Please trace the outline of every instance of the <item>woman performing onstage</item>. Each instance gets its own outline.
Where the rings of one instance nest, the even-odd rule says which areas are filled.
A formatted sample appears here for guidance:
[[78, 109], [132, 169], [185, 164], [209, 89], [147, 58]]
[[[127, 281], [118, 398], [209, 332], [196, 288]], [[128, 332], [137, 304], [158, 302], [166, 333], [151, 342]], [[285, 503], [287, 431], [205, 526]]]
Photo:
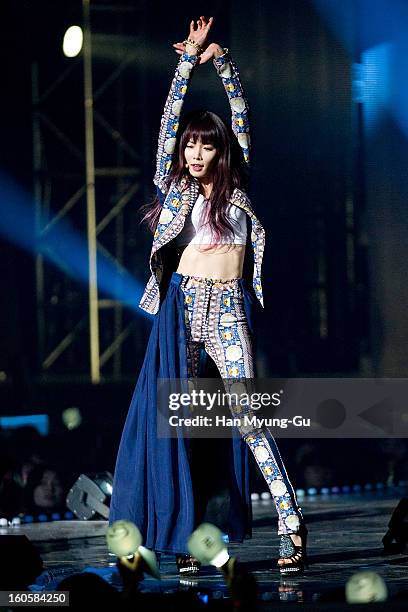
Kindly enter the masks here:
[[[223, 379], [255, 379], [251, 309], [258, 299], [263, 307], [261, 267], [266, 235], [244, 190], [245, 167], [249, 165], [249, 139], [248, 109], [236, 66], [227, 50], [214, 43], [206, 44], [213, 20], [202, 17], [195, 23], [191, 22], [188, 40], [173, 45], [180, 58], [165, 106], [160, 128], [155, 179], [157, 198], [153, 203], [144, 207], [144, 219], [154, 235], [150, 259], [151, 276], [139, 305], [145, 311], [155, 315], [146, 353], [123, 431], [116, 464], [109, 520], [130, 519], [141, 530], [145, 546], [159, 552], [175, 553], [179, 572], [198, 573], [199, 563], [187, 554], [187, 538], [203, 519], [216, 524], [228, 534], [230, 541], [240, 542], [251, 534], [251, 509], [248, 475], [248, 448], [252, 452], [272, 495], [278, 514], [278, 533], [281, 537], [278, 564], [281, 573], [302, 573], [305, 565], [307, 528], [274, 439], [267, 428], [239, 428], [230, 440], [222, 440], [225, 458], [217, 469], [225, 478], [227, 494], [222, 504], [222, 517], [212, 518], [210, 503], [203, 509], [200, 501], [213, 474], [205, 471], [210, 453], [203, 452], [193, 462], [195, 441], [184, 437], [165, 438], [157, 436], [157, 379], [190, 378], [199, 376], [200, 355], [210, 355]], [[212, 59], [227, 94], [232, 114], [232, 133], [217, 115], [207, 111], [190, 113], [179, 131], [180, 114], [190, 79], [196, 67]], [[254, 257], [252, 291], [243, 276], [247, 236]], [[199, 462], [201, 466], [201, 481], [197, 483], [194, 467]], [[247, 220], [251, 222], [249, 237], [247, 233]]]

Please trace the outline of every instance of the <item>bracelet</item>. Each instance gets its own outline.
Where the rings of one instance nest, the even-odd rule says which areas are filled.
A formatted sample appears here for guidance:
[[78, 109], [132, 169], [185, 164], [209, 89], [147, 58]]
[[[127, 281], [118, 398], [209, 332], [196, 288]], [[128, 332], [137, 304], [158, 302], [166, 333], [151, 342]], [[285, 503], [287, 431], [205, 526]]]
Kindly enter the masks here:
[[200, 55], [202, 53], [202, 49], [200, 45], [194, 41], [188, 38], [182, 42], [186, 45], [188, 44], [194, 47]]

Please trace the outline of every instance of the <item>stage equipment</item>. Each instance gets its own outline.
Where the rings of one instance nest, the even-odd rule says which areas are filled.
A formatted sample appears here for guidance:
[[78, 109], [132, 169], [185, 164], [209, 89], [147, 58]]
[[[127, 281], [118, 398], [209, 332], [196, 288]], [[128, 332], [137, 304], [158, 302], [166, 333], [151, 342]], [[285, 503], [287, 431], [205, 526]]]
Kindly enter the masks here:
[[402, 498], [393, 512], [388, 526], [388, 530], [382, 540], [384, 547], [384, 554], [395, 554], [404, 552], [406, 546], [408, 542], [408, 498]]
[[76, 25], [71, 25], [66, 31], [64, 35], [63, 42], [63, 51], [65, 56], [71, 58], [76, 57], [80, 52], [82, 48], [83, 44], [83, 32], [81, 27]]
[[366, 603], [386, 601], [388, 594], [386, 585], [381, 576], [374, 572], [370, 571], [363, 571], [355, 573], [347, 582], [345, 589], [346, 601], [349, 603]]
[[[131, 372], [134, 343], [127, 340], [132, 335], [137, 340], [140, 330], [140, 321], [133, 313], [138, 310], [134, 297], [140, 290], [139, 284], [127, 270], [127, 266], [139, 249], [135, 236], [133, 205], [136, 198], [146, 200], [144, 175], [151, 172], [150, 160], [154, 155], [150, 133], [151, 109], [144, 102], [153, 84], [156, 60], [150, 53], [149, 25], [150, 13], [148, 0], [131, 0], [124, 2], [98, 2], [91, 0], [61, 3], [61, 20], [68, 20], [60, 35], [44, 18], [41, 25], [47, 45], [39, 44], [38, 60], [32, 65], [33, 198], [35, 203], [35, 265], [37, 304], [37, 361], [46, 380], [73, 382], [86, 376], [93, 384], [125, 381]], [[78, 42], [69, 55], [80, 54], [68, 60], [61, 51], [50, 63], [50, 51], [57, 36], [60, 49], [64, 30], [71, 24], [78, 24], [66, 32], [66, 44], [74, 37]], [[137, 116], [139, 130], [132, 129], [133, 113]], [[82, 26], [83, 44], [79, 54], [81, 34], [78, 26]], [[88, 309], [82, 307], [88, 293]]]
[[73, 512], [75, 516], [81, 520], [86, 520], [102, 518], [107, 519], [109, 515], [109, 506], [112, 490], [113, 476], [108, 472], [93, 474], [81, 474], [68, 493], [66, 500], [67, 507]]

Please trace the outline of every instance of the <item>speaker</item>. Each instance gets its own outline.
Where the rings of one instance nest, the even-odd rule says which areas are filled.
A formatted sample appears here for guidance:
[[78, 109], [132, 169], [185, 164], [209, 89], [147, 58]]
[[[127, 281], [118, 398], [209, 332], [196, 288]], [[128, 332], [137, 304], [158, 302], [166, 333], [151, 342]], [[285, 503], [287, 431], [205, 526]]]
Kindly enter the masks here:
[[0, 590], [25, 590], [28, 585], [32, 584], [35, 580], [43, 571], [43, 563], [39, 552], [25, 535], [0, 535], [0, 557], [2, 561], [0, 575]]

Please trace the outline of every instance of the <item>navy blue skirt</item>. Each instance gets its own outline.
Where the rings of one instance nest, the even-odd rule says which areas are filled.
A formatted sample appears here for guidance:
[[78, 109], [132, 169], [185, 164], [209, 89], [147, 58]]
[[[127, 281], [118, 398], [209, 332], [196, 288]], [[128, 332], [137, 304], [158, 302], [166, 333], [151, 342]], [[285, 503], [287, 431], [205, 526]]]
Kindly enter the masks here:
[[[154, 319], [144, 360], [134, 392], [123, 431], [117, 457], [110, 508], [109, 523], [122, 519], [133, 521], [141, 531], [144, 546], [160, 552], [187, 553], [187, 539], [197, 526], [195, 495], [199, 494], [200, 484], [194, 481], [189, 458], [189, 445], [193, 442], [182, 436], [175, 438], [157, 438], [157, 378], [187, 378], [186, 332], [184, 314], [184, 295], [180, 287], [183, 276], [173, 271], [165, 299]], [[229, 439], [222, 440], [223, 446], [228, 445], [225, 467], [225, 488], [228, 492], [223, 504], [226, 521], [220, 526], [228, 535], [231, 541], [240, 542], [251, 535], [251, 513], [248, 460], [248, 447], [238, 434]], [[245, 308], [249, 326], [252, 332], [252, 309], [254, 298], [247, 288], [244, 279], [239, 280], [245, 301]], [[205, 464], [206, 456], [199, 458]]]

